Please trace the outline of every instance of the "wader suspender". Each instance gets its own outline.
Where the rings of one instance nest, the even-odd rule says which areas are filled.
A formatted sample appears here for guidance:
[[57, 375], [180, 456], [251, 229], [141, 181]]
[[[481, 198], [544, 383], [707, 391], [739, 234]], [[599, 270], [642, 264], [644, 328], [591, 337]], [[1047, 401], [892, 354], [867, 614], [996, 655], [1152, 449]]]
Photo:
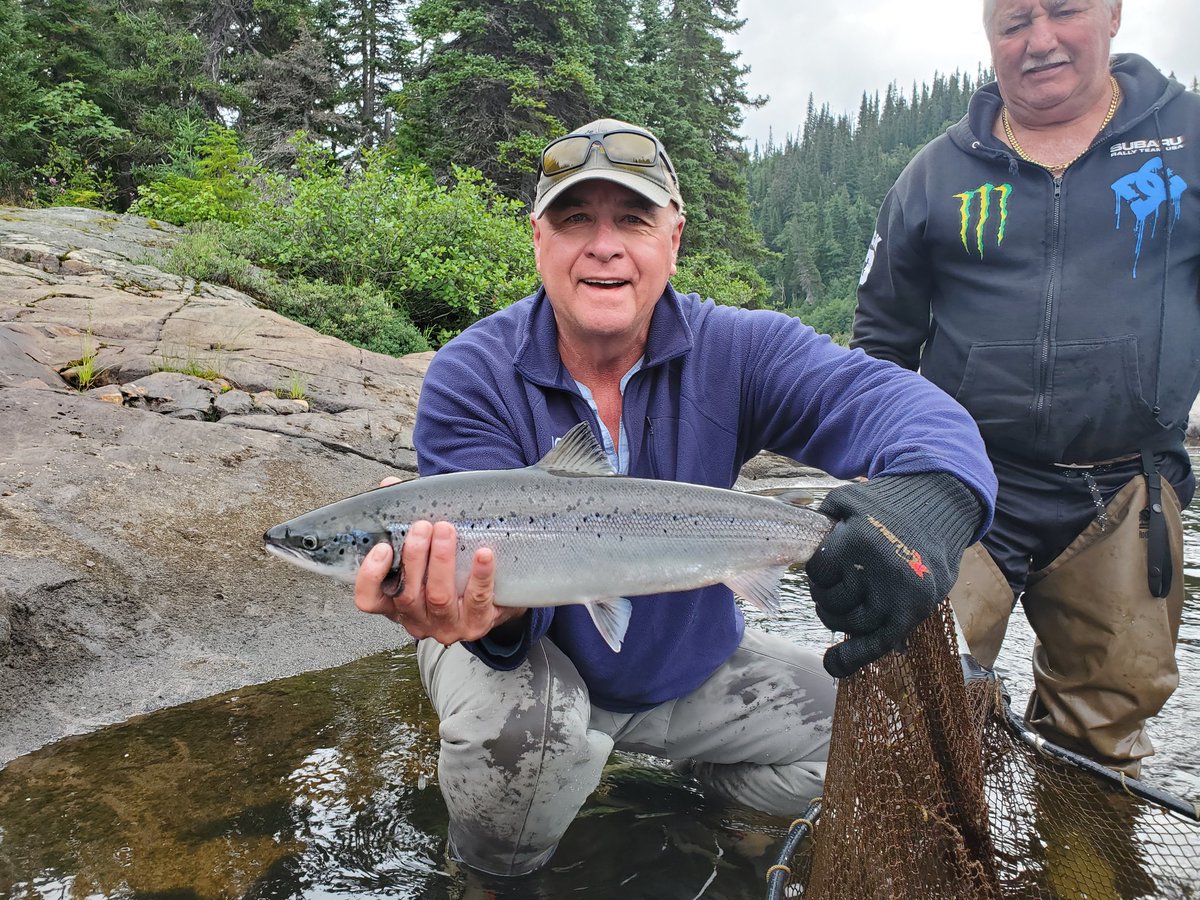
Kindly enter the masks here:
[[1170, 590], [1173, 572], [1171, 552], [1167, 536], [1167, 529], [1161, 499], [1161, 477], [1155, 468], [1153, 452], [1143, 447], [1141, 454], [1143, 473], [1148, 487], [1147, 531], [1148, 586], [1152, 596], [1159, 598], [1166, 597]]

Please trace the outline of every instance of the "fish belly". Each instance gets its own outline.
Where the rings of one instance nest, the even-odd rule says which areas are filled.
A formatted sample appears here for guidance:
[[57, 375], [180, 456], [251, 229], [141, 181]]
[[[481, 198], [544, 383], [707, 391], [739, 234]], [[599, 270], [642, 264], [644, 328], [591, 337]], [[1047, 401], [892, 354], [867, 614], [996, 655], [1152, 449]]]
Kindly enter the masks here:
[[778, 545], [773, 552], [764, 552], [761, 540], [716, 539], [690, 535], [649, 537], [643, 534], [596, 532], [591, 533], [539, 531], [504, 536], [480, 535], [460, 527], [459, 579], [462, 590], [476, 548], [489, 546], [496, 555], [495, 603], [518, 607], [550, 606], [686, 590], [722, 582], [738, 573], [798, 562], [804, 551]]

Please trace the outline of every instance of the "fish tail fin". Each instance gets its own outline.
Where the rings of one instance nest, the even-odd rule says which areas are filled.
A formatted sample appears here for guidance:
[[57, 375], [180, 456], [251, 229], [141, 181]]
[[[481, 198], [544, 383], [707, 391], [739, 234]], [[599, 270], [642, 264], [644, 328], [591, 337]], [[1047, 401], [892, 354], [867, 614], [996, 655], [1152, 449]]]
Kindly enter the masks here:
[[585, 604], [588, 611], [599, 632], [614, 652], [620, 652], [624, 637], [631, 617], [632, 605], [627, 598], [615, 598]]
[[781, 579], [788, 566], [776, 566], [763, 569], [740, 573], [725, 580], [725, 584], [737, 595], [750, 603], [756, 608], [771, 615], [777, 615], [780, 606], [779, 587]]

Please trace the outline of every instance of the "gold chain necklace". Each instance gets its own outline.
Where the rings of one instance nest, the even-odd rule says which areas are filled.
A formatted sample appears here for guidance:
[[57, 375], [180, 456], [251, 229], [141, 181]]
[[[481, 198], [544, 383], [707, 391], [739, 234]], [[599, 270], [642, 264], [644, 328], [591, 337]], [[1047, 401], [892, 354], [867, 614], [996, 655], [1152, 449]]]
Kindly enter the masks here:
[[[1005, 134], [1010, 145], [1016, 152], [1021, 159], [1042, 167], [1052, 172], [1065, 170], [1091, 148], [1091, 143], [1073, 157], [1065, 162], [1056, 164], [1047, 164], [1032, 157], [1021, 147], [1012, 129], [1006, 104], [1002, 108], [1002, 122]], [[1112, 120], [1118, 107], [1121, 97], [1121, 91], [1117, 80], [1110, 73], [1110, 80], [1112, 91], [1112, 98], [1106, 115], [1096, 134], [1102, 133]]]

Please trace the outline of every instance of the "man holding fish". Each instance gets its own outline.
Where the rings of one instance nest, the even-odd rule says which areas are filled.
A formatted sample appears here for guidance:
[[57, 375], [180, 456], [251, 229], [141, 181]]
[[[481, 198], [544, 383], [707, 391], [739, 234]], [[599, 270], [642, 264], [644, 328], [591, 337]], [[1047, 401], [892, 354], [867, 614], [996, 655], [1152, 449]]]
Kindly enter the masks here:
[[[644, 128], [603, 118], [550, 143], [543, 151], [531, 221], [541, 290], [470, 327], [436, 354], [424, 383], [414, 435], [421, 475], [525, 468], [576, 478], [616, 474], [729, 489], [746, 461], [766, 448], [855, 481], [829, 492], [820, 509], [838, 523], [817, 536], [807, 570], [819, 617], [847, 639], [822, 653], [747, 627], [727, 584], [769, 606], [782, 565], [692, 580], [705, 586], [633, 597], [616, 647], [597, 626], [594, 603], [630, 599], [618, 595], [525, 607], [497, 602], [504, 563], [496, 546], [447, 520], [403, 523], [402, 541], [379, 541], [359, 566], [355, 594], [359, 609], [388, 616], [417, 638], [420, 674], [441, 722], [440, 786], [450, 812], [450, 853], [472, 869], [517, 876], [544, 865], [591, 790], [613, 748], [649, 753], [688, 766], [710, 795], [779, 815], [798, 815], [821, 790], [836, 681], [896, 648], [945, 595], [955, 578], [963, 549], [982, 534], [990, 519], [996, 483], [974, 422], [953, 400], [915, 373], [838, 346], [786, 314], [731, 308], [677, 293], [670, 284], [685, 223], [678, 180], [662, 143]], [[628, 533], [650, 584], [683, 584], [655, 578], [656, 559], [671, 560], [673, 530], [666, 524]], [[647, 520], [608, 509], [585, 489], [561, 510], [568, 517], [591, 501], [597, 510], [582, 517], [603, 540], [602, 525]], [[616, 563], [599, 555], [580, 579], [618, 578]], [[671, 500], [673, 518], [701, 518], [685, 496]], [[471, 555], [456, 578], [459, 550]], [[509, 569], [541, 566], [521, 557]], [[555, 447], [581, 421], [565, 449]]]

